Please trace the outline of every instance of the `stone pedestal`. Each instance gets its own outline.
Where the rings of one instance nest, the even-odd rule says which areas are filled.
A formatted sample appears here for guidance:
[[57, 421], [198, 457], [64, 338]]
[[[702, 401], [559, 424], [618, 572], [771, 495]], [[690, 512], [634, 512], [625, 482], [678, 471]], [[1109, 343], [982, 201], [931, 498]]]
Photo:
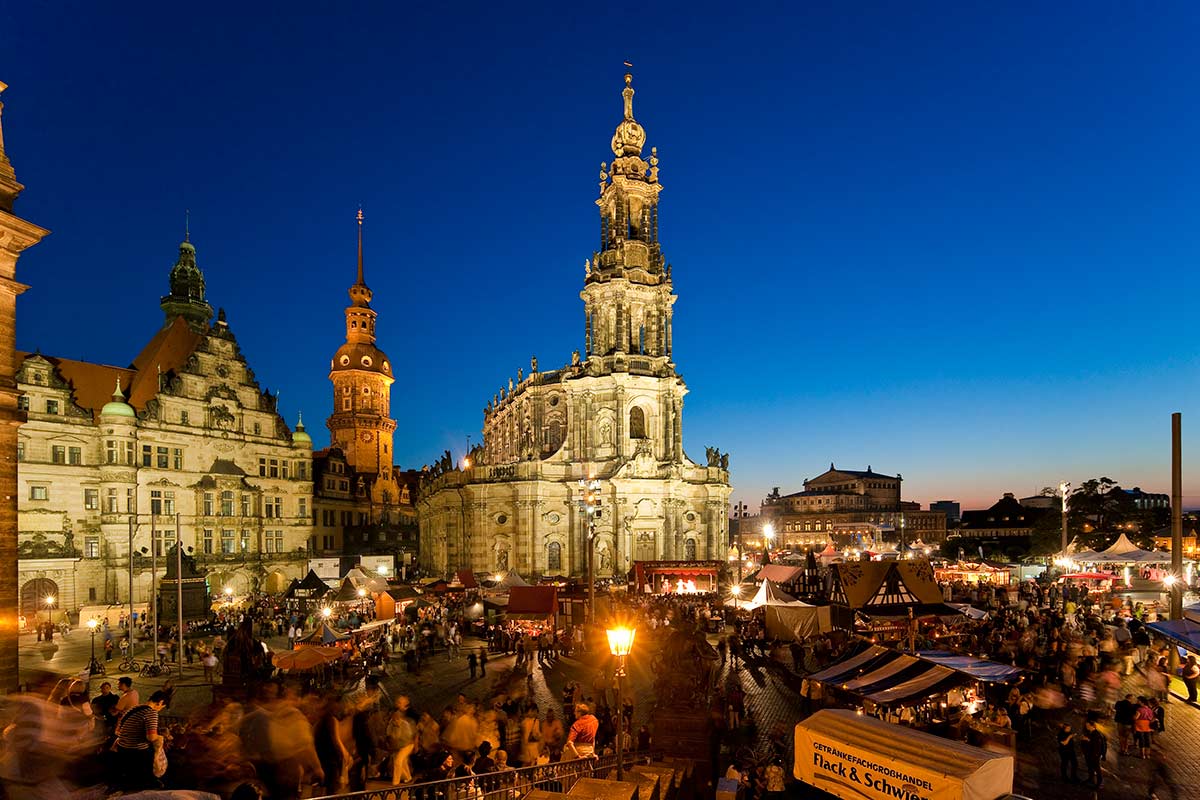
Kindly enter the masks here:
[[[718, 747], [710, 716], [705, 708], [658, 708], [652, 714], [654, 749], [663, 753], [665, 762], [677, 770], [676, 787], [678, 800], [688, 800], [694, 795], [693, 788], [703, 797], [711, 796], [706, 789], [712, 778]], [[686, 768], [681, 768], [681, 764], [686, 764]]]

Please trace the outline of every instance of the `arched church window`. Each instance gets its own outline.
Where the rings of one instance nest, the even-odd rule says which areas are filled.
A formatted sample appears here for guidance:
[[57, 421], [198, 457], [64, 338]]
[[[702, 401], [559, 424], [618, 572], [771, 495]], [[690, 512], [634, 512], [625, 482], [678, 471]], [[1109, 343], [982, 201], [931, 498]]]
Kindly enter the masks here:
[[547, 544], [547, 571], [561, 571], [562, 567], [561, 550], [561, 544], [557, 542], [551, 542]]
[[631, 439], [647, 439], [646, 432], [645, 414], [642, 408], [635, 406], [630, 410], [629, 417], [629, 434]]
[[696, 540], [693, 538], [689, 538], [685, 540], [684, 549], [684, 556], [685, 560], [692, 561], [696, 560], [697, 555], [696, 546]]

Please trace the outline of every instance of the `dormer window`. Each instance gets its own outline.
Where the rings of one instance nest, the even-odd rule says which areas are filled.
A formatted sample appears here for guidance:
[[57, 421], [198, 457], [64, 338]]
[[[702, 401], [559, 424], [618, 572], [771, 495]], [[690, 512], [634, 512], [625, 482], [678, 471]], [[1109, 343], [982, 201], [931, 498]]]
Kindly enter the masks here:
[[370, 356], [365, 355], [361, 357], [361, 364], [365, 367], [372, 367], [373, 361]]

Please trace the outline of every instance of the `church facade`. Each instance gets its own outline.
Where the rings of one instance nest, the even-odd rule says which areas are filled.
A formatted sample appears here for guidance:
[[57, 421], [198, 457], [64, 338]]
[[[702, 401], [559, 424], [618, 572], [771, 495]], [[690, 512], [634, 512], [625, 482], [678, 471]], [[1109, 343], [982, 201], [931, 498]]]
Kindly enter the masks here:
[[[457, 466], [448, 454], [425, 476], [418, 501], [423, 571], [447, 575], [461, 569], [489, 572], [516, 570], [525, 576], [584, 575], [589, 544], [593, 544], [596, 575], [624, 576], [636, 562], [725, 560], [727, 541], [727, 509], [730, 492], [728, 458], [710, 447], [704, 465], [693, 462], [682, 449], [682, 410], [687, 387], [675, 366], [672, 338], [674, 294], [671, 265], [665, 260], [659, 240], [659, 161], [655, 147], [644, 160], [645, 131], [633, 116], [632, 76], [625, 75], [624, 114], [611, 140], [614, 162], [602, 165], [598, 200], [601, 250], [587, 260], [581, 297], [584, 307], [584, 343], [565, 366], [542, 371], [536, 358], [485, 405], [482, 442]], [[585, 491], [593, 491], [600, 501], [593, 530], [581, 508]]]
[[83, 606], [128, 605], [131, 591], [137, 607], [149, 603], [153, 576], [162, 577], [178, 523], [184, 548], [207, 572], [213, 594], [279, 590], [292, 578], [305, 574], [312, 519], [312, 441], [300, 424], [293, 434], [276, 409], [276, 397], [261, 389], [221, 311], [214, 322], [193, 244], [184, 240], [170, 275], [170, 293], [161, 300], [166, 322], [128, 366], [121, 367], [19, 352], [16, 381], [26, 421], [18, 428], [18, 527], [20, 607], [28, 625], [50, 612], [77, 611]]

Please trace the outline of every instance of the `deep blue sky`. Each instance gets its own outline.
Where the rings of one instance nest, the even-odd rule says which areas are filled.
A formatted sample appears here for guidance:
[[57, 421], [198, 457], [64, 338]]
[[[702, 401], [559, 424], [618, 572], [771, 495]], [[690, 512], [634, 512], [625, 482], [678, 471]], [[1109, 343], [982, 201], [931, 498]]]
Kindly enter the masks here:
[[[904, 474], [909, 498], [983, 504], [1002, 493], [1101, 475], [1167, 492], [1170, 411], [1184, 411], [1187, 452], [1196, 452], [1197, 331], [1192, 309], [1200, 281], [1200, 115], [1197, 110], [1197, 5], [916, 3], [780, 5], [463, 4], [446, 13], [412, 4], [193, 4], [11, 3], [0, 17], [0, 60], [7, 150], [26, 188], [17, 212], [54, 233], [22, 258], [18, 277], [34, 287], [19, 302], [18, 347], [125, 365], [162, 321], [157, 305], [182, 236], [185, 207], [213, 306], [222, 306], [263, 384], [278, 391], [290, 422], [302, 410], [320, 444], [329, 407], [328, 359], [342, 340], [345, 290], [354, 277], [354, 210], [365, 207], [367, 277], [380, 312], [379, 337], [400, 375], [392, 394], [398, 459], [416, 467], [478, 435], [485, 401], [536, 353], [543, 366], [563, 363], [582, 342], [581, 265], [597, 244], [597, 173], [621, 110], [622, 60], [635, 63], [635, 113], [662, 157], [661, 237], [676, 278], [676, 359], [691, 391], [685, 406], [685, 448], [697, 458], [710, 443], [732, 453], [736, 498], [755, 506], [772, 485], [794, 490], [830, 463]], [[1200, 504], [1200, 480], [1190, 471], [1188, 504]]]

